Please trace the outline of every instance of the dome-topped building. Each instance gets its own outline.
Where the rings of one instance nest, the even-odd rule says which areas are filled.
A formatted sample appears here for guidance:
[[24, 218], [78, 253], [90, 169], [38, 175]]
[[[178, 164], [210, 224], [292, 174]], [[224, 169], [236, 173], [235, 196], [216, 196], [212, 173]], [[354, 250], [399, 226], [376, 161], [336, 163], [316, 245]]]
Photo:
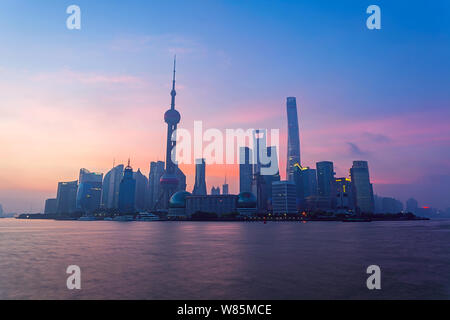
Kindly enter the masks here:
[[192, 194], [186, 191], [181, 191], [176, 193], [171, 197], [171, 198], [169, 202], [169, 208], [185, 208], [186, 206], [186, 197], [191, 195]]
[[186, 216], [186, 197], [191, 196], [191, 193], [190, 193], [186, 191], [179, 191], [172, 196], [169, 201], [169, 217], [175, 218], [184, 217]]

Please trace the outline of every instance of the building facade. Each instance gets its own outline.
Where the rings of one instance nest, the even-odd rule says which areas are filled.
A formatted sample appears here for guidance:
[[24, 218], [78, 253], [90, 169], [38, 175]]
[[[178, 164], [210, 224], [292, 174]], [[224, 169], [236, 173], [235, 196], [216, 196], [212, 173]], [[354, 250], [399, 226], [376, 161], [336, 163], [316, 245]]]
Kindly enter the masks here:
[[128, 161], [128, 165], [125, 169], [123, 178], [120, 184], [119, 193], [119, 212], [122, 214], [134, 214], [136, 210], [135, 202], [136, 196], [136, 180], [134, 179], [133, 170]]
[[239, 188], [240, 192], [251, 192], [252, 189], [253, 171], [252, 150], [247, 147], [241, 147], [239, 153], [240, 151], [239, 174]]
[[204, 213], [214, 213], [220, 216], [237, 212], [236, 208], [238, 196], [234, 195], [222, 195], [196, 196], [192, 195], [186, 197], [186, 216], [192, 216], [192, 214], [201, 212]]
[[229, 193], [229, 186], [226, 180], [226, 179], [225, 177], [225, 181], [222, 187], [222, 194], [224, 195], [228, 195]]
[[354, 202], [352, 190], [352, 186], [351, 179], [345, 178], [337, 178], [335, 181], [335, 190], [336, 198], [335, 203], [337, 211], [349, 211], [354, 210]]
[[76, 203], [78, 187], [78, 181], [74, 181], [70, 182], [58, 182], [57, 199], [57, 214], [62, 215], [67, 215], [76, 212]]
[[300, 138], [298, 120], [298, 116], [296, 98], [294, 97], [287, 97], [287, 110], [288, 132], [288, 138], [287, 157], [286, 176], [288, 181], [294, 182], [294, 170], [295, 164], [301, 164], [300, 151]]
[[297, 214], [297, 204], [296, 187], [294, 182], [285, 181], [272, 182], [272, 199], [273, 213], [274, 215], [289, 214]]
[[326, 210], [330, 210], [334, 208], [335, 204], [335, 179], [334, 166], [333, 162], [328, 161], [316, 162], [317, 185], [318, 199], [320, 200], [318, 203], [319, 209]]
[[353, 192], [355, 204], [355, 208], [358, 214], [371, 214], [375, 212], [374, 203], [373, 187], [370, 181], [369, 169], [367, 161], [354, 161], [351, 169], [350, 170], [350, 175], [352, 183]]
[[160, 180], [164, 173], [165, 169], [165, 163], [162, 161], [158, 161], [156, 162], [151, 162], [150, 167], [149, 179], [148, 200], [148, 208], [151, 210], [155, 210], [161, 193], [160, 186]]
[[102, 206], [107, 209], [118, 209], [119, 195], [120, 181], [121, 183], [123, 177], [124, 165], [119, 165], [112, 168], [105, 176], [103, 181], [102, 202]]
[[205, 159], [197, 159], [196, 162], [195, 169], [196, 167], [195, 180], [193, 192], [193, 195], [207, 195], [206, 178], [206, 166]]
[[52, 214], [52, 215], [57, 213], [57, 199], [55, 198], [51, 198], [53, 199], [47, 199], [45, 202], [45, 206], [44, 213], [47, 214]]
[[139, 168], [138, 171], [134, 173], [134, 178], [136, 182], [135, 199], [135, 207], [137, 211], [144, 211], [147, 209], [147, 205], [148, 201], [147, 202], [148, 190], [148, 180], [146, 176], [142, 174], [142, 173]]
[[97, 173], [91, 172], [86, 169], [81, 169], [79, 176], [79, 182], [77, 194], [76, 205], [78, 211], [86, 213], [91, 213], [100, 208], [101, 204], [102, 189], [103, 177], [103, 173]]
[[410, 213], [417, 213], [419, 207], [417, 199], [411, 198], [406, 201], [406, 211]]
[[211, 190], [211, 195], [220, 195], [221, 191], [220, 192], [220, 187], [215, 187], [213, 186]]
[[317, 183], [316, 170], [308, 167], [303, 167], [297, 164], [294, 168], [294, 180], [296, 188], [297, 202], [297, 208], [300, 210], [308, 210], [307, 199], [315, 198], [317, 195]]

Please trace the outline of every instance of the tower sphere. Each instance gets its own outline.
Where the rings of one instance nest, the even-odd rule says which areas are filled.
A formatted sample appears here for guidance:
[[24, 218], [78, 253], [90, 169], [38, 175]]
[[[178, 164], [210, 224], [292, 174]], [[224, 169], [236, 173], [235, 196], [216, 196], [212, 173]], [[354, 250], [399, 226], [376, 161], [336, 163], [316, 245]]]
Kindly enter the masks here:
[[176, 186], [179, 184], [179, 180], [175, 174], [166, 173], [161, 177], [160, 182], [161, 185]]
[[177, 110], [173, 109], [170, 109], [165, 113], [164, 118], [165, 122], [169, 124], [177, 124], [179, 123], [181, 119], [181, 115], [180, 114]]

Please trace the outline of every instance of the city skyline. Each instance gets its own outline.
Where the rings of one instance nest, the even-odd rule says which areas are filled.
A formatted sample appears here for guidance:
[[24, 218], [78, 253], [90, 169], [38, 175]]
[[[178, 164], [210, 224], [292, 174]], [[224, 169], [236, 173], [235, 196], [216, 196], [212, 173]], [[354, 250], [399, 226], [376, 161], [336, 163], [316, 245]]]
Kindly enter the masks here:
[[[246, 25], [243, 17], [249, 8], [240, 8], [236, 26], [229, 31], [236, 39], [220, 44], [197, 23], [181, 34], [169, 34], [173, 30], [158, 18], [152, 20], [160, 29], [146, 23], [139, 11], [132, 14], [139, 19], [122, 32], [118, 26], [108, 24], [114, 37], [106, 36], [105, 20], [91, 17], [99, 12], [101, 4], [80, 3], [87, 20], [78, 34], [71, 33], [48, 18], [59, 14], [54, 7], [45, 14], [46, 5], [28, 4], [33, 10], [23, 13], [16, 4], [6, 1], [11, 17], [0, 18], [7, 32], [5, 50], [0, 53], [1, 63], [0, 131], [3, 151], [6, 156], [0, 158], [0, 201], [7, 211], [43, 211], [44, 199], [56, 197], [57, 181], [76, 181], [80, 167], [105, 174], [110, 169], [113, 157], [124, 164], [131, 155], [136, 171], [139, 167], [147, 177], [150, 161], [164, 160], [164, 147], [150, 142], [164, 140], [164, 124], [160, 116], [167, 109], [168, 69], [174, 52], [182, 61], [179, 82], [179, 109], [183, 116], [182, 126], [188, 129], [201, 117], [208, 127], [227, 128], [272, 127], [281, 129], [280, 172], [285, 179], [286, 130], [285, 97], [296, 96], [299, 107], [303, 165], [314, 167], [317, 161], [334, 161], [337, 176], [347, 177], [353, 160], [369, 160], [375, 193], [401, 199], [416, 198], [420, 204], [444, 209], [450, 205], [445, 196], [449, 190], [450, 165], [448, 161], [449, 129], [445, 120], [448, 115], [448, 76], [417, 62], [433, 61], [448, 69], [448, 62], [444, 57], [450, 51], [446, 35], [440, 34], [438, 22], [419, 27], [406, 22], [402, 15], [419, 16], [418, 8], [408, 8], [408, 13], [399, 13], [400, 7], [394, 4], [383, 4], [385, 27], [377, 36], [355, 26], [359, 18], [364, 21], [363, 10], [357, 13], [353, 11], [332, 13], [333, 5], [319, 14], [332, 22], [347, 21], [340, 30], [322, 28], [308, 19], [294, 24], [299, 41], [290, 43], [293, 49], [308, 48], [294, 54], [286, 53], [286, 62], [275, 61], [270, 73], [263, 66], [281, 52], [274, 48], [295, 34], [287, 31], [280, 12], [274, 12], [275, 31], [271, 32], [262, 26], [270, 5], [262, 4], [258, 12], [262, 15], [248, 31], [252, 35], [261, 28], [267, 32], [256, 36], [246, 45], [246, 49], [265, 48], [266, 39], [272, 49], [256, 54], [237, 48], [245, 40], [237, 34], [237, 27]], [[221, 185], [226, 171], [231, 193], [238, 192], [239, 172], [237, 166], [208, 166], [207, 190], [214, 185]], [[391, 48], [395, 39], [401, 39], [403, 47], [414, 59], [399, 62], [402, 56]], [[194, 166], [180, 166], [187, 176], [188, 190], [192, 190], [195, 173]], [[437, 14], [436, 7], [447, 5], [439, 2], [419, 10], [428, 19]], [[23, 23], [31, 13], [44, 15], [42, 21], [34, 21], [40, 28]], [[283, 8], [296, 8], [301, 18], [301, 9], [314, 11], [314, 4], [289, 4]], [[25, 35], [27, 42], [16, 46], [10, 44], [15, 36]], [[225, 24], [223, 18], [212, 24], [215, 29], [225, 32]], [[118, 4], [100, 10], [107, 16], [113, 15]], [[28, 35], [37, 35], [45, 45], [39, 47]], [[136, 31], [139, 24], [148, 26], [149, 35]], [[317, 28], [314, 34], [301, 33], [302, 27]], [[429, 44], [422, 33], [441, 39]], [[428, 47], [427, 52], [416, 48], [416, 40]], [[26, 54], [26, 45], [36, 49], [33, 56]], [[412, 64], [417, 75], [408, 79]], [[314, 35], [322, 37], [323, 43], [313, 42]], [[92, 34], [96, 26], [102, 30], [97, 37]], [[118, 68], [117, 61], [124, 58], [126, 62]], [[235, 13], [223, 3], [227, 14]], [[205, 4], [207, 11], [218, 4]], [[334, 53], [324, 50], [334, 44]], [[57, 43], [45, 33], [56, 35]], [[284, 35], [279, 41], [276, 37], [282, 30]], [[385, 72], [392, 80], [385, 83]], [[187, 19], [180, 11], [176, 17]], [[98, 55], [107, 57], [98, 63]], [[338, 48], [332, 36], [340, 41]]]

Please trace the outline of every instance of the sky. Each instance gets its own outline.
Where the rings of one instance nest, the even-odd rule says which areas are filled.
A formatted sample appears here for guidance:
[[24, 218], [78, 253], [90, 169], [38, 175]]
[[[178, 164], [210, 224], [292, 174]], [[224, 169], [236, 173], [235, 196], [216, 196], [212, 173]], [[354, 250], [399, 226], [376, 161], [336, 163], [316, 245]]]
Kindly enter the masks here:
[[[106, 173], [114, 163], [125, 163], [130, 156], [133, 168], [148, 174], [150, 161], [164, 160], [166, 126], [162, 118], [170, 103], [172, 56], [177, 55], [177, 107], [182, 117], [180, 127], [192, 130], [194, 121], [201, 120], [204, 128], [264, 128], [280, 130], [280, 173], [285, 179], [286, 143], [286, 96], [296, 96], [299, 109], [302, 165], [314, 167], [317, 161], [334, 161], [337, 176], [346, 177], [353, 160], [368, 160], [375, 193], [404, 200], [415, 197], [421, 206], [450, 207], [450, 3], [446, 0], [424, 1], [286, 1], [191, 0], [187, 1], [51, 0], [47, 1], [1, 0], [0, 8], [0, 201], [7, 212], [37, 212], [43, 210], [45, 198], [56, 197], [57, 182], [77, 180], [80, 168]], [[238, 169], [231, 165], [212, 165], [207, 167], [207, 188], [222, 184], [226, 175], [232, 192], [238, 193]], [[66, 29], [67, 7], [73, 3], [81, 7], [81, 30]], [[381, 30], [370, 30], [366, 27], [367, 7], [373, 3], [381, 8]], [[194, 165], [181, 166], [187, 175], [188, 191], [193, 189]]]

